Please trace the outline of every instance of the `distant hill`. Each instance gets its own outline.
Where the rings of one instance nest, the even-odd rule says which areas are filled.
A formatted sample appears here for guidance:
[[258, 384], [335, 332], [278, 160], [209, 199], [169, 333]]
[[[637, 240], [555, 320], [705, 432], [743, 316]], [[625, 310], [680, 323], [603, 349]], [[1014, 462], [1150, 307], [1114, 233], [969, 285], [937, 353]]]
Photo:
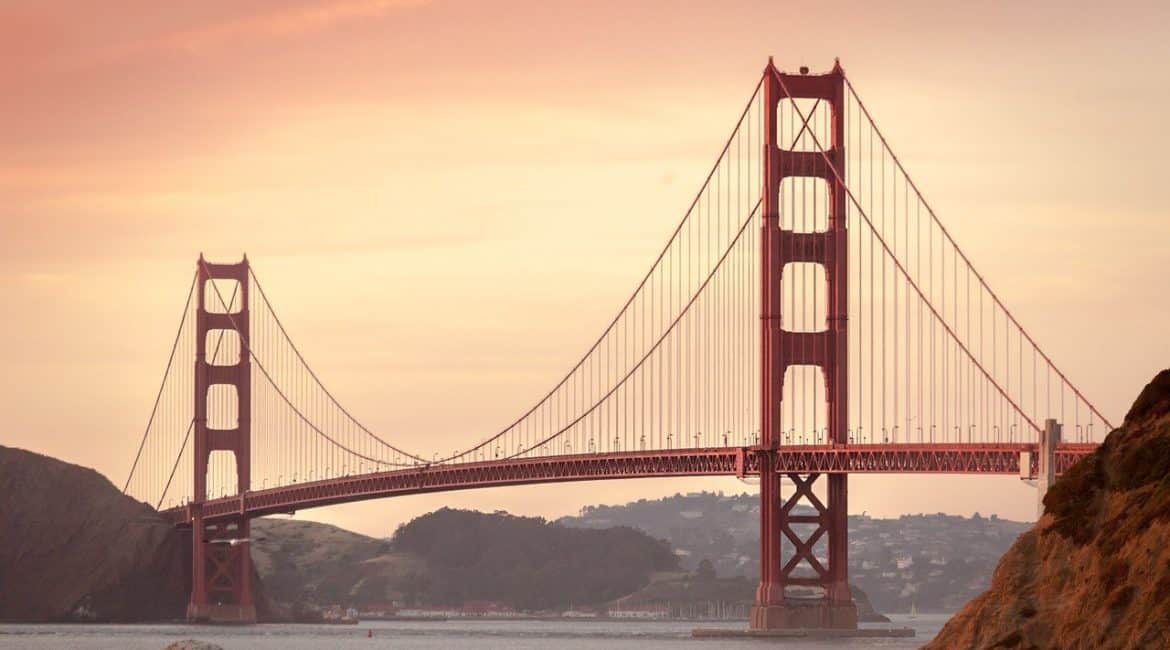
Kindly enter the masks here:
[[997, 566], [990, 588], [952, 617], [928, 648], [1170, 648], [1170, 517], [1170, 370], [1164, 370], [1141, 392], [1120, 428], [1110, 433], [1099, 448], [1064, 474], [1045, 496], [1045, 514], [1033, 529], [1021, 536]]
[[297, 618], [296, 611], [324, 605], [369, 603], [403, 599], [404, 595], [392, 587], [403, 583], [410, 573], [420, 571], [425, 564], [414, 558], [392, 553], [389, 542], [372, 538], [322, 523], [260, 517], [252, 522], [252, 554], [253, 562], [267, 590], [274, 598], [293, 610], [289, 614]]
[[[906, 612], [913, 605], [920, 611], [954, 611], [987, 587], [994, 565], [1028, 524], [989, 517], [967, 518], [941, 514], [908, 515], [893, 519], [849, 516], [850, 553], [850, 581], [867, 593], [874, 607], [881, 612]], [[755, 578], [759, 573], [758, 495], [730, 495], [702, 492], [612, 506], [588, 506], [577, 517], [564, 517], [558, 521], [567, 526], [598, 528], [619, 525], [636, 527], [657, 538], [666, 539], [675, 550], [684, 569], [695, 570], [702, 559], [711, 560], [718, 576]], [[819, 555], [825, 556], [824, 542], [815, 547]], [[785, 540], [785, 554], [793, 551]]]
[[[693, 572], [681, 569], [678, 556], [667, 543], [630, 527], [599, 529], [571, 528], [537, 518], [443, 509], [401, 525], [391, 539], [375, 539], [321, 523], [265, 518], [253, 521], [253, 559], [268, 592], [275, 595], [294, 618], [311, 619], [313, 609], [337, 604], [359, 607], [394, 602], [408, 605], [457, 606], [484, 600], [506, 605], [521, 611], [557, 611], [572, 607], [611, 606], [619, 608], [667, 607], [674, 616], [712, 616], [713, 607], [725, 607], [745, 616], [754, 598], [755, 577], [716, 578], [710, 564]], [[854, 587], [864, 620], [886, 620], [869, 605], [864, 591]]]
[[414, 520], [396, 530], [392, 542], [395, 551], [409, 553], [424, 559], [431, 567], [416, 597], [438, 604], [457, 604], [478, 600], [495, 600], [523, 610], [555, 608], [608, 601], [631, 592], [647, 584], [654, 573], [678, 569], [677, 559], [667, 544], [631, 527], [586, 530], [574, 529], [536, 518], [458, 510], [442, 509]]
[[0, 620], [21, 621], [153, 621], [183, 618], [190, 590], [185, 578], [189, 561], [189, 541], [150, 507], [124, 495], [103, 476], [93, 470], [20, 449], [0, 446]]
[[322, 524], [272, 519], [257, 519], [253, 526], [253, 558], [269, 592], [286, 603], [321, 606], [339, 604], [360, 606], [393, 601], [413, 605], [459, 605], [474, 601], [491, 601], [522, 610], [562, 609], [571, 606], [603, 603], [643, 588], [658, 572], [678, 570], [678, 560], [667, 544], [635, 529], [622, 527], [599, 530], [572, 529], [537, 518], [442, 509], [400, 526], [391, 540], [377, 540]]

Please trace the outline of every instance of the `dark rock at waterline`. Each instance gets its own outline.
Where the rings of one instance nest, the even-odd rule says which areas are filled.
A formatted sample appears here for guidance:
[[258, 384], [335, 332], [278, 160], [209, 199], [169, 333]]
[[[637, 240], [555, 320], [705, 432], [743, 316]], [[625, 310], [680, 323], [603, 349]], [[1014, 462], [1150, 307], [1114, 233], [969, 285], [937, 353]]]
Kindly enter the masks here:
[[225, 650], [221, 646], [207, 642], [191, 639], [187, 639], [172, 643], [165, 647], [164, 650]]

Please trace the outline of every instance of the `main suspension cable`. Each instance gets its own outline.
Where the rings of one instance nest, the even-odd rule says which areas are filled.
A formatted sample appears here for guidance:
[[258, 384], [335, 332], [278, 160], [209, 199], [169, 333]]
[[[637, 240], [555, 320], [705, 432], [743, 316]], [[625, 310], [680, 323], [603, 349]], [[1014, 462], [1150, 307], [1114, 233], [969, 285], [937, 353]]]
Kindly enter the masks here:
[[196, 282], [197, 275], [193, 275], [180, 323], [176, 334], [160, 386], [138, 449], [122, 491], [125, 495], [136, 470], [157, 412], [164, 390], [166, 386], [178, 347], [188, 316]]

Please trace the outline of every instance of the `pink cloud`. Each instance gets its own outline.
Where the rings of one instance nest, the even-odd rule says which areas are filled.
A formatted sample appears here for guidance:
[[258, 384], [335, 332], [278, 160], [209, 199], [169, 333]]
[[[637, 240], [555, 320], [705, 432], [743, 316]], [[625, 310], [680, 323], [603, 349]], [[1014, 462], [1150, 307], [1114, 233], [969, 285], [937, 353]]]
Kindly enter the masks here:
[[349, 22], [382, 18], [391, 12], [425, 5], [429, 0], [338, 0], [295, 5], [279, 4], [274, 8], [255, 13], [238, 13], [203, 25], [166, 30], [151, 36], [111, 46], [98, 53], [88, 63], [111, 63], [151, 52], [174, 52], [197, 54], [213, 51], [220, 47], [241, 41], [259, 39], [284, 39], [306, 34], [326, 31]]
[[392, 10], [415, 7], [424, 4], [426, 0], [351, 0], [343, 2], [329, 2], [237, 18], [203, 28], [179, 32], [163, 37], [161, 44], [186, 51], [199, 51], [227, 41], [256, 36], [278, 38], [325, 30], [347, 21], [382, 17]]

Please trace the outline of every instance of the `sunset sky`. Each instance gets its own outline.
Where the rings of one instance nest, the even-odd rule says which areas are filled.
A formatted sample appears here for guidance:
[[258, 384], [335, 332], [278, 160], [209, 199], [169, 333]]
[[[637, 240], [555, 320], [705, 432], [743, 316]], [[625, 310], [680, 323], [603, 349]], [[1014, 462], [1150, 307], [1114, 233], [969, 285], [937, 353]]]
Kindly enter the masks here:
[[[406, 446], [451, 449], [499, 428], [577, 359], [645, 271], [705, 175], [770, 54], [781, 68], [828, 69], [837, 56], [909, 171], [984, 276], [1062, 368], [1116, 422], [1152, 374], [1170, 364], [1170, 210], [1166, 206], [1170, 103], [1170, 11], [1163, 2], [879, 3], [323, 0], [212, 2], [22, 2], [0, 1], [0, 273], [4, 302], [0, 441], [96, 468], [121, 486], [145, 424], [197, 255], [233, 262], [246, 252], [291, 334], [324, 381], [346, 406], [378, 432], [404, 432]], [[707, 489], [754, 490], [732, 478], [574, 484], [429, 495], [330, 508], [297, 515], [381, 536], [414, 515], [445, 505], [549, 516], [573, 513], [583, 505]], [[851, 478], [851, 510], [881, 516], [922, 511], [1033, 517], [1034, 493], [1014, 478], [895, 477]]]

